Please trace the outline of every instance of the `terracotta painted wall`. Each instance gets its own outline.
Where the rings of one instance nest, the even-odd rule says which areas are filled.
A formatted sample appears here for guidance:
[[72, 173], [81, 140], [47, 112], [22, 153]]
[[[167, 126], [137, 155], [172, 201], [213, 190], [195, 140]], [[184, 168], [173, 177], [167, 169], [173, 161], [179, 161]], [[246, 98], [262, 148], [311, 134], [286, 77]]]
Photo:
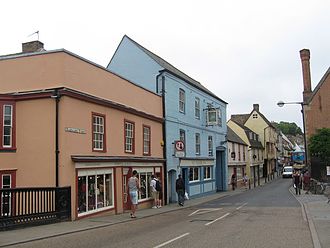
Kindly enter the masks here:
[[147, 91], [111, 73], [104, 68], [96, 66], [63, 51], [55, 52], [4, 60], [0, 60], [0, 73], [1, 77], [0, 81], [1, 85], [0, 89], [0, 93], [6, 93], [20, 91], [35, 90], [62, 87], [67, 87], [116, 102], [147, 112], [158, 117], [162, 117], [162, 104], [160, 100], [160, 96]]

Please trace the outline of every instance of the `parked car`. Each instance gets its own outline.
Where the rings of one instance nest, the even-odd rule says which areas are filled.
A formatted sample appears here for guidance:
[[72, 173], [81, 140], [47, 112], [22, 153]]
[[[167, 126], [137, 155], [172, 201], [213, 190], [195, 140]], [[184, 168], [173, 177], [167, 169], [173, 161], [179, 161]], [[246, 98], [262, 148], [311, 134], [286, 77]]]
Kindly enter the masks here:
[[283, 169], [282, 177], [285, 178], [292, 178], [293, 172], [293, 167], [291, 166], [285, 166]]

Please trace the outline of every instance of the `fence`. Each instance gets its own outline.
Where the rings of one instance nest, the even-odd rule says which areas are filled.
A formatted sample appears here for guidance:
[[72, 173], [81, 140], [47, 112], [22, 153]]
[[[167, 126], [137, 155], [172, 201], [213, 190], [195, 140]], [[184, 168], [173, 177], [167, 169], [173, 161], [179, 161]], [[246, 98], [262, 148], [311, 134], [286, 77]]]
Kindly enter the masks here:
[[48, 187], [46, 188], [22, 188], [0, 189], [0, 230], [5, 230], [21, 226], [46, 224], [59, 221], [71, 219], [71, 187]]

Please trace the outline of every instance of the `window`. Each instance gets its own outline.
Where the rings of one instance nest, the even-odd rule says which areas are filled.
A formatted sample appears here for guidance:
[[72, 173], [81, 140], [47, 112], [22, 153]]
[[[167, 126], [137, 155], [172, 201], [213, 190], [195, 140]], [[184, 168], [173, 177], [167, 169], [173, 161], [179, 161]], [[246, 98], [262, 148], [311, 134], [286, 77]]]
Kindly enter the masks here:
[[185, 139], [186, 141], [185, 134], [185, 130], [181, 129], [180, 130], [180, 141], [182, 141], [185, 145]]
[[196, 155], [200, 155], [200, 135], [201, 134], [197, 133], [195, 135], [195, 151]]
[[195, 118], [200, 119], [200, 99], [197, 97], [195, 97]]
[[143, 126], [143, 155], [150, 155], [151, 153], [150, 149], [151, 147], [151, 136], [150, 138], [151, 134], [150, 127], [146, 126]]
[[105, 142], [105, 116], [100, 114], [93, 113], [92, 116], [92, 121], [93, 141], [93, 151], [99, 151], [104, 152], [106, 151]]
[[258, 118], [258, 114], [255, 113], [251, 116], [253, 116], [253, 120], [254, 119]]
[[208, 154], [209, 156], [213, 156], [213, 137], [212, 136], [208, 136]]
[[150, 185], [152, 173], [152, 171], [148, 169], [140, 169], [139, 168], [137, 177], [138, 177], [140, 183], [139, 200], [141, 200], [150, 199], [152, 196]]
[[114, 195], [113, 188], [114, 190], [113, 180], [113, 176], [112, 169], [96, 170], [82, 170], [78, 171], [78, 216], [90, 213], [101, 211], [107, 208], [114, 207]]
[[125, 121], [125, 152], [130, 153], [134, 153], [134, 123], [127, 121]]
[[183, 113], [185, 113], [185, 91], [183, 89], [179, 89], [179, 111]]
[[199, 181], [199, 167], [190, 167], [189, 170], [189, 182]]
[[241, 161], [241, 146], [242, 145], [238, 144], [238, 161]]
[[243, 161], [246, 161], [246, 157], [245, 148], [243, 145]]
[[205, 166], [207, 167], [203, 167], [204, 173], [204, 180], [208, 180], [212, 178], [212, 174], [211, 176], [212, 172], [212, 167], [210, 166]]
[[0, 134], [1, 138], [0, 149], [7, 149], [11, 150], [15, 149], [15, 124], [14, 120], [15, 108], [15, 104], [13, 103], [0, 103]]

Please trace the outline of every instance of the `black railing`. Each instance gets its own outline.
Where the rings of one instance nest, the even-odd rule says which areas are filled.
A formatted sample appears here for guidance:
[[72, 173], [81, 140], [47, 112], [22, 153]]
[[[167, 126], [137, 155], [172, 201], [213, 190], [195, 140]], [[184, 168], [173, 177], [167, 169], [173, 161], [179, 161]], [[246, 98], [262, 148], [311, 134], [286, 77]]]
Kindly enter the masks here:
[[25, 225], [35, 225], [46, 224], [59, 221], [71, 219], [71, 187], [47, 187], [45, 188], [22, 188], [0, 189], [0, 230], [5, 230]]

